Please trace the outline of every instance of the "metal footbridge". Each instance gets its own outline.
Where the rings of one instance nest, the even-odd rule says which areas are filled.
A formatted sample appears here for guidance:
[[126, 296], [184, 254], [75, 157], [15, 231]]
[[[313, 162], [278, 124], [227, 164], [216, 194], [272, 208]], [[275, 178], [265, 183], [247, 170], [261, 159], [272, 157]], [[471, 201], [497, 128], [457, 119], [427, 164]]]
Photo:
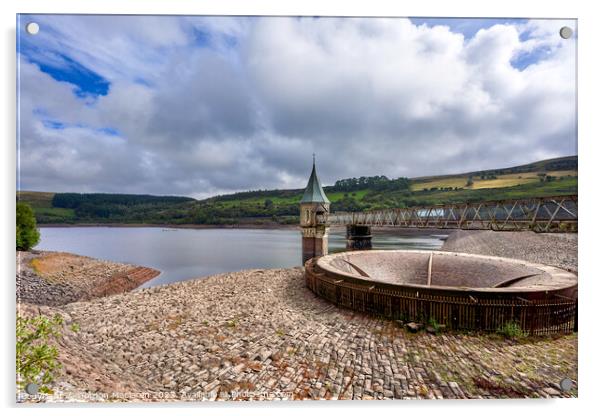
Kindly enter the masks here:
[[578, 212], [578, 200], [577, 195], [562, 195], [564, 196], [545, 197], [478, 202], [458, 203], [428, 206], [387, 209], [358, 212], [336, 212], [324, 215], [318, 222], [330, 225], [357, 225], [383, 227], [460, 229], [475, 230], [513, 231], [530, 230], [537, 232], [577, 232]]

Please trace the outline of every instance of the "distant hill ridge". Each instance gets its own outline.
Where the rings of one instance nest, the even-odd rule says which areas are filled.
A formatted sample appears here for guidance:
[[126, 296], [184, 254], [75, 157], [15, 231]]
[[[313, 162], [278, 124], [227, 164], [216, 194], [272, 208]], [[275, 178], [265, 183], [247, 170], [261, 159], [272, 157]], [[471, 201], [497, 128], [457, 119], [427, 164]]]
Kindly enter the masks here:
[[[527, 164], [517, 166], [468, 172], [464, 173], [417, 177], [411, 178], [398, 178], [401, 179], [406, 179], [411, 182], [421, 182], [427, 180], [443, 179], [485, 175], [500, 175], [518, 173], [534, 173], [554, 171], [565, 171], [573, 170], [577, 171], [578, 167], [578, 156], [574, 155], [538, 161]], [[240, 197], [248, 197], [252, 195], [270, 196], [280, 193], [290, 195], [295, 195], [303, 191], [303, 188], [295, 189], [281, 190], [277, 189], [267, 190], [252, 190], [216, 196], [208, 198], [208, 200], [223, 200], [236, 199]], [[337, 191], [336, 185], [323, 186], [325, 192]], [[341, 182], [350, 179], [343, 179], [336, 182]], [[380, 178], [376, 176], [371, 178]], [[380, 176], [381, 179], [386, 177]]]
[[432, 176], [419, 177], [411, 178], [414, 180], [418, 180], [438, 178], [443, 178], [461, 176], [466, 176], [486, 174], [504, 174], [517, 173], [540, 172], [570, 170], [578, 170], [578, 156], [567, 156], [544, 160], [539, 161], [517, 166], [502, 168], [468, 172], [460, 174], [455, 174]]
[[[79, 224], [83, 223], [148, 224], [201, 224], [216, 225], [285, 223], [292, 224], [298, 222], [299, 202], [303, 189], [283, 190], [256, 190], [212, 197], [200, 201], [187, 197], [97, 193], [60, 193], [21, 191], [17, 193], [17, 200], [28, 202], [34, 209], [39, 224]], [[384, 176], [378, 176], [342, 179], [324, 189], [332, 204], [331, 211], [352, 211], [411, 206], [419, 206], [459, 202], [571, 194], [577, 193], [577, 155], [539, 161], [519, 166], [470, 172], [466, 173], [415, 178], [402, 178], [390, 179]]]

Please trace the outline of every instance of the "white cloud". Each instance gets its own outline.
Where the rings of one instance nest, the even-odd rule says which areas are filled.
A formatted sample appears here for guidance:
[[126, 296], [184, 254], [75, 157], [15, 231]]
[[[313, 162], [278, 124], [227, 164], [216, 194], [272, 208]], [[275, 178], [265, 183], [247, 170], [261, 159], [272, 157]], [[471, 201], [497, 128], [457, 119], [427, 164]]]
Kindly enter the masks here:
[[[104, 17], [45, 16], [40, 20], [43, 36], [21, 58], [21, 133], [22, 187], [29, 189], [128, 192], [205, 196], [250, 188], [303, 187], [312, 152], [316, 151], [323, 182], [359, 175], [417, 176], [505, 166], [576, 152], [575, 113], [575, 40], [560, 40], [558, 28], [575, 22], [540, 21], [492, 26], [467, 39], [443, 26], [417, 26], [407, 19]], [[61, 67], [63, 54], [112, 82], [106, 96], [83, 99], [75, 96], [73, 84], [56, 81], [28, 60]], [[513, 65], [518, 60], [531, 64], [522, 70]], [[49, 120], [65, 124], [62, 128], [42, 123]], [[119, 138], [106, 132], [107, 128], [119, 131]]]

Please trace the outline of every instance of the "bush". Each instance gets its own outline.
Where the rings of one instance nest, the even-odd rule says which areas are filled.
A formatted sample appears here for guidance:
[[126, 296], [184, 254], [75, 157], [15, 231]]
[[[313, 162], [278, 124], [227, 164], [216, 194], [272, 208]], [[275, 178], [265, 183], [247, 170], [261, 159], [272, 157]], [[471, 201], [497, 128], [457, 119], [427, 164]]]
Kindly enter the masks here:
[[511, 339], [519, 338], [523, 338], [527, 336], [527, 332], [523, 331], [518, 323], [514, 321], [510, 321], [505, 323], [502, 327], [498, 328], [497, 332], [507, 338], [513, 338]]
[[28, 204], [18, 201], [16, 209], [16, 249], [22, 251], [28, 250], [34, 246], [39, 242], [40, 234], [36, 227], [36, 222], [33, 210]]
[[31, 318], [17, 317], [16, 328], [16, 361], [17, 383], [18, 388], [23, 389], [30, 383], [38, 384], [40, 393], [51, 393], [50, 385], [54, 380], [55, 372], [60, 368], [60, 364], [57, 360], [58, 354], [56, 347], [47, 343], [52, 338], [57, 339], [61, 336], [60, 331], [63, 320], [57, 313], [52, 319], [41, 315]]
[[428, 325], [433, 328], [434, 332], [437, 334], [439, 334], [440, 333], [443, 326], [442, 325], [438, 323], [436, 319], [431, 317], [428, 321]]

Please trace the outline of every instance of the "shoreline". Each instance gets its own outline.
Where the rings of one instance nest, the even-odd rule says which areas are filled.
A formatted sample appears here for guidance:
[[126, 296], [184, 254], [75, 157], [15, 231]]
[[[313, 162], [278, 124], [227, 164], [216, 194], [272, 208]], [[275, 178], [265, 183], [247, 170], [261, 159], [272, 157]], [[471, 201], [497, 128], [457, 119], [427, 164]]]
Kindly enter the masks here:
[[134, 223], [130, 224], [120, 223], [85, 223], [77, 224], [50, 223], [46, 224], [37, 224], [37, 228], [90, 228], [94, 227], [105, 228], [163, 228], [186, 229], [291, 229], [298, 228], [298, 224], [248, 224], [226, 225], [192, 224], [154, 224]]
[[459, 252], [518, 259], [530, 262], [551, 265], [578, 274], [578, 237], [576, 233], [538, 233], [523, 231], [516, 232], [508, 231], [499, 232], [488, 230], [476, 230], [472, 231], [459, 230], [450, 234], [441, 248], [442, 251]]
[[160, 275], [161, 271], [153, 268], [142, 266], [99, 259], [66, 252], [35, 250], [24, 252], [17, 251], [16, 256], [17, 265], [16, 286], [17, 306], [21, 303], [48, 306], [58, 306], [65, 305], [75, 302], [87, 301], [119, 294], [130, 293], [152, 279]]

